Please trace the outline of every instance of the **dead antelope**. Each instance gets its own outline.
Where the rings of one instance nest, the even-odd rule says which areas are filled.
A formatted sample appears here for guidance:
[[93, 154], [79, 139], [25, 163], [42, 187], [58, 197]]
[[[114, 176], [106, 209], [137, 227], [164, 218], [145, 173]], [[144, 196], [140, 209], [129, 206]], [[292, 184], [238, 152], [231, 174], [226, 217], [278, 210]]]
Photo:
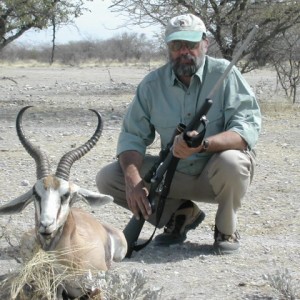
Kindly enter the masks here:
[[[60, 160], [55, 175], [50, 175], [50, 164], [46, 153], [30, 142], [23, 132], [22, 119], [23, 113], [31, 106], [27, 106], [19, 111], [16, 121], [16, 126], [17, 132], [20, 142], [36, 163], [37, 181], [29, 191], [8, 203], [0, 207], [0, 214], [13, 214], [22, 211], [27, 205], [33, 201], [35, 206], [35, 228], [32, 240], [40, 245], [40, 247], [46, 251], [53, 250], [63, 251], [66, 253], [64, 259], [71, 262], [75, 265], [83, 270], [87, 270], [91, 269], [95, 270], [106, 271], [110, 266], [112, 261], [120, 261], [124, 258], [127, 251], [127, 243], [122, 231], [118, 230], [107, 224], [102, 224], [90, 214], [78, 208], [72, 208], [72, 204], [79, 199], [86, 200], [90, 205], [104, 204], [113, 200], [110, 196], [94, 192], [84, 189], [69, 181], [70, 170], [73, 163], [81, 158], [94, 147], [100, 137], [102, 130], [102, 121], [101, 116], [97, 111], [91, 110], [96, 113], [98, 120], [98, 125], [96, 130], [92, 137], [85, 143], [81, 146], [65, 154]], [[78, 297], [78, 291], [76, 289], [66, 292], [72, 297]], [[28, 244], [30, 234], [27, 233], [25, 240]]]

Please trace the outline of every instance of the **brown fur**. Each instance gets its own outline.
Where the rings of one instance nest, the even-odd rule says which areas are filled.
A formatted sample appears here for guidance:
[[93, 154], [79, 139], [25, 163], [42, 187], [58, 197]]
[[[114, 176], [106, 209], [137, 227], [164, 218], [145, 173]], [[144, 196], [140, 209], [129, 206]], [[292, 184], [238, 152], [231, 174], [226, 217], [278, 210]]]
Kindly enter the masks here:
[[[63, 258], [72, 263], [74, 267], [78, 267], [81, 269], [93, 269], [106, 271], [109, 267], [106, 257], [106, 249], [105, 245], [108, 243], [109, 237], [107, 232], [100, 222], [90, 214], [78, 208], [72, 208], [65, 224], [61, 238], [58, 242], [55, 249], [64, 253], [65, 253], [67, 249], [69, 254], [63, 256]], [[108, 256], [111, 260], [111, 255]]]
[[[62, 234], [53, 251], [57, 251], [59, 257], [65, 265], [66, 261], [70, 266], [82, 270], [98, 270], [105, 271], [109, 269], [112, 261], [121, 261], [125, 255], [127, 248], [127, 243], [122, 231], [114, 228], [107, 224], [102, 224], [91, 214], [79, 208], [72, 208], [64, 226]], [[37, 247], [37, 243], [35, 231], [33, 230], [24, 234], [21, 245], [22, 255], [27, 261], [37, 251], [33, 250]], [[116, 252], [113, 257], [110, 250], [111, 242], [109, 235], [110, 234], [116, 237], [114, 246]], [[122, 253], [116, 249], [123, 249]]]
[[[91, 214], [79, 208], [71, 208], [70, 212], [64, 226], [61, 236], [53, 250], [56, 254], [57, 258], [61, 263], [81, 272], [86, 270], [97, 271], [107, 271], [110, 267], [112, 261], [121, 261], [125, 256], [127, 249], [127, 243], [122, 231], [114, 228], [107, 224], [102, 224]], [[21, 247], [21, 254], [24, 260], [28, 262], [37, 251], [39, 243], [36, 237], [35, 230], [31, 230], [22, 236]], [[65, 287], [69, 295], [79, 298], [80, 290], [71, 283], [66, 283]], [[114, 253], [111, 252], [111, 244], [114, 244]], [[113, 236], [114, 242], [112, 243], [109, 235]], [[94, 291], [99, 298], [99, 291]]]
[[56, 177], [50, 175], [43, 179], [43, 181], [45, 190], [49, 189], [51, 187], [56, 190], [58, 190], [60, 185], [60, 183]]

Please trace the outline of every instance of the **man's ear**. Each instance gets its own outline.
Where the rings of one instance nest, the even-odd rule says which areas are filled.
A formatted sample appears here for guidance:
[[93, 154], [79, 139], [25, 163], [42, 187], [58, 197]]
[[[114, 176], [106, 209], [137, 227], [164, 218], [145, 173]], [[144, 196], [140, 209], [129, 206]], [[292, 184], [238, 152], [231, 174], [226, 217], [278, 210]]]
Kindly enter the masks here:
[[206, 35], [205, 39], [204, 39], [201, 41], [202, 45], [202, 50], [203, 48], [205, 55], [207, 53], [209, 45], [209, 41]]

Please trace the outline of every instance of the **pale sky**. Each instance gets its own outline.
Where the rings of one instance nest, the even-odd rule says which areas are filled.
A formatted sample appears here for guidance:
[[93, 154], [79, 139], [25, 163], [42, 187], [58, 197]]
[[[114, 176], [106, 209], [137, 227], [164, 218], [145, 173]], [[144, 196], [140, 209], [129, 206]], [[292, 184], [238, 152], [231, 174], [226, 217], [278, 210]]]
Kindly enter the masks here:
[[[95, 0], [92, 2], [86, 2], [85, 6], [91, 10], [91, 12], [85, 12], [83, 16], [82, 16], [74, 20], [77, 27], [70, 25], [62, 27], [57, 31], [56, 40], [57, 44], [68, 43], [69, 41], [90, 40], [104, 40], [124, 32], [133, 33], [146, 33], [150, 38], [161, 30], [159, 26], [154, 26], [147, 28], [142, 28], [138, 26], [127, 28], [120, 28], [126, 21], [124, 17], [115, 13], [111, 13], [108, 8], [111, 4], [111, 0]], [[19, 38], [16, 40], [19, 42], [33, 45], [43, 43], [51, 43], [52, 37], [51, 29], [42, 31], [30, 30]]]

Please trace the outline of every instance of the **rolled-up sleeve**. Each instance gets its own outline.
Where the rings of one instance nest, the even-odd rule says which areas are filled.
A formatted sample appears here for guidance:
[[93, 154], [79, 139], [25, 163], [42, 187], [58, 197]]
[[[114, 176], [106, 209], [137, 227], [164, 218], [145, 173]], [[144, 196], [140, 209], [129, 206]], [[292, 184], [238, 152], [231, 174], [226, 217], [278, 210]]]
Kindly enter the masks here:
[[117, 147], [117, 156], [121, 154], [122, 152], [130, 150], [134, 150], [139, 152], [144, 155], [146, 151], [146, 147], [152, 143], [155, 137], [155, 130], [153, 126], [150, 121], [149, 110], [147, 106], [147, 88], [143, 80], [138, 87], [135, 95], [133, 100], [129, 106], [123, 121], [121, 132], [120, 131]]
[[239, 134], [247, 143], [249, 150], [253, 148], [257, 142], [261, 128], [261, 113], [253, 91], [237, 69], [234, 67], [232, 71], [229, 76], [226, 87], [224, 96], [225, 100], [224, 114], [225, 116], [225, 130], [233, 131]]

